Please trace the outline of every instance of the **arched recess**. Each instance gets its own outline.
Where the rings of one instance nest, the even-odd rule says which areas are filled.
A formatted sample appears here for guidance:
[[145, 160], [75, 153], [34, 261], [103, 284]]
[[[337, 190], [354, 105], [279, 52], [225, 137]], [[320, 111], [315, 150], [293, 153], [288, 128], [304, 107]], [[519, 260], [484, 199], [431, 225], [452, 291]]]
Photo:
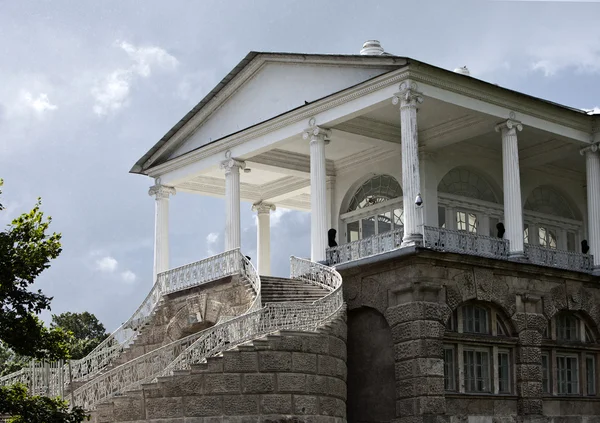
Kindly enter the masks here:
[[361, 178], [354, 183], [347, 192], [341, 205], [340, 218], [344, 231], [340, 235], [340, 240], [348, 242], [368, 237], [377, 234], [390, 231], [403, 225], [402, 189], [397, 179], [388, 174], [374, 174], [370, 173]]
[[448, 171], [440, 181], [437, 188], [439, 209], [438, 214], [440, 227], [487, 235], [496, 235], [495, 225], [503, 219], [503, 209], [501, 205], [503, 201], [502, 190], [481, 170], [466, 166], [459, 166]]
[[551, 186], [541, 185], [531, 191], [524, 202], [524, 239], [527, 244], [538, 245], [547, 248], [574, 251], [579, 251], [578, 245], [582, 238], [583, 225], [581, 213], [568, 196]]
[[377, 310], [367, 307], [362, 307], [349, 311], [348, 318], [347, 365], [348, 369], [347, 388], [347, 421], [351, 423], [371, 421], [391, 421], [396, 417], [395, 398], [396, 394], [395, 379], [395, 369], [393, 343], [391, 330], [384, 316]]

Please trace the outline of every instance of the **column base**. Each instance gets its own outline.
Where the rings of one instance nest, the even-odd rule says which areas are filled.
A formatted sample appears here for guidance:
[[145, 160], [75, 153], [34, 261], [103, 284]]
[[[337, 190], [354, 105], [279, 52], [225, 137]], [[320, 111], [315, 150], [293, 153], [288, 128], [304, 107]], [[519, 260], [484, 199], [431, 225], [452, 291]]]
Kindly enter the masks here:
[[422, 234], [409, 234], [403, 238], [401, 245], [401, 247], [422, 246], [423, 244], [423, 238]]
[[600, 276], [600, 267], [593, 267], [591, 272], [593, 276]]

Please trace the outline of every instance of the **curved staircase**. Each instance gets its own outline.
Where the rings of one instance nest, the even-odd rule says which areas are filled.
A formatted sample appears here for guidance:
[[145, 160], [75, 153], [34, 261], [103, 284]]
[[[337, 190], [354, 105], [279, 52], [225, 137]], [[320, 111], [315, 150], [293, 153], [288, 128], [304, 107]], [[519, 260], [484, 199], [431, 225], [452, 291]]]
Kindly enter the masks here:
[[[63, 396], [74, 404], [94, 412], [94, 422], [119, 422], [157, 418], [149, 416], [144, 396], [162, 383], [166, 380], [179, 381], [185, 385], [184, 378], [213, 363], [221, 355], [225, 364], [230, 351], [259, 353], [260, 348], [273, 349], [275, 344], [269, 344], [275, 334], [286, 334], [289, 343], [297, 345], [310, 333], [325, 337], [316, 343], [330, 345], [327, 331], [332, 320], [344, 320], [341, 276], [332, 268], [292, 256], [290, 278], [259, 277], [251, 263], [237, 249], [160, 274], [155, 285], [144, 302], [129, 320], [86, 358], [74, 362], [46, 378], [53, 382], [37, 393]], [[150, 325], [164, 295], [236, 275], [247, 283], [254, 296], [251, 306], [241, 315], [222, 318], [213, 326], [134, 357], [127, 353]], [[342, 349], [339, 341], [331, 341], [337, 348], [335, 357], [315, 355], [311, 359], [319, 361], [315, 373], [326, 372], [323, 378], [332, 377], [332, 370], [342, 381], [345, 389], [345, 374], [340, 373], [345, 364], [336, 354], [345, 354], [345, 341]], [[337, 404], [336, 416], [341, 419], [345, 416], [345, 408], [337, 403], [345, 399], [345, 390], [342, 397], [324, 398], [322, 405], [306, 407], [313, 411], [300, 414], [329, 415], [333, 403]], [[36, 374], [24, 368], [19, 375], [11, 375], [0, 379], [0, 385], [21, 381], [31, 386]], [[114, 415], [118, 404], [124, 405], [123, 410], [137, 410], [136, 401], [142, 403], [144, 417], [131, 419], [126, 415]], [[276, 401], [277, 393], [265, 393], [264, 402]], [[268, 414], [269, 407], [260, 405], [258, 413]], [[197, 388], [196, 394], [204, 394], [203, 387], [191, 384]], [[239, 401], [250, 401], [241, 391]], [[103, 417], [112, 404], [113, 414]], [[208, 415], [196, 410], [191, 416]], [[179, 410], [185, 414], [185, 407], [179, 403]], [[299, 398], [293, 402], [315, 399]], [[225, 401], [224, 398], [212, 398], [216, 401]], [[232, 410], [222, 410], [224, 416]]]

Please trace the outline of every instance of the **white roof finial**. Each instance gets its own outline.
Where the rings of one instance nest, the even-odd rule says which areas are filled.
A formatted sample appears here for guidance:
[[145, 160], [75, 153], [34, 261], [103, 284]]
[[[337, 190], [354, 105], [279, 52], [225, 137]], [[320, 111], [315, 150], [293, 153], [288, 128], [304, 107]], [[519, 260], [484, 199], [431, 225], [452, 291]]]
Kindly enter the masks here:
[[363, 44], [363, 48], [360, 51], [360, 55], [380, 55], [384, 54], [384, 50], [381, 45], [381, 43], [377, 40], [368, 40]]
[[470, 72], [466, 65], [462, 67], [459, 67], [454, 69], [454, 72], [469, 76], [470, 76]]

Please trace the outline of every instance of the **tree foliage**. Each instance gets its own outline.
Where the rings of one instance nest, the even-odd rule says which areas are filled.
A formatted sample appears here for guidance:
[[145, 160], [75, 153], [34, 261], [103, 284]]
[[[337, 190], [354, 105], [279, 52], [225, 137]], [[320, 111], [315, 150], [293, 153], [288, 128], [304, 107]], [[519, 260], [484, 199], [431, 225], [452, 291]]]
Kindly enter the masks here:
[[[49, 310], [52, 298], [43, 294], [41, 290], [34, 291], [30, 289], [35, 280], [61, 252], [60, 235], [55, 233], [47, 234], [51, 219], [46, 219], [40, 209], [41, 203], [39, 198], [34, 208], [15, 219], [0, 234], [0, 338], [5, 348], [4, 353], [43, 359], [56, 359], [68, 357], [71, 335], [59, 327], [47, 328], [38, 316], [43, 310]], [[44, 423], [79, 423], [85, 419], [85, 413], [78, 407], [69, 410], [65, 402], [59, 399], [27, 395], [27, 389], [19, 384], [9, 387], [0, 387], [0, 413], [11, 416], [11, 422]], [[0, 202], [0, 211], [4, 209]]]
[[86, 311], [81, 313], [66, 312], [59, 315], [53, 315], [52, 318], [51, 328], [60, 328], [70, 334], [72, 338], [69, 344], [69, 354], [72, 359], [79, 359], [84, 357], [100, 344], [108, 335], [103, 324], [97, 319], [95, 315]]

